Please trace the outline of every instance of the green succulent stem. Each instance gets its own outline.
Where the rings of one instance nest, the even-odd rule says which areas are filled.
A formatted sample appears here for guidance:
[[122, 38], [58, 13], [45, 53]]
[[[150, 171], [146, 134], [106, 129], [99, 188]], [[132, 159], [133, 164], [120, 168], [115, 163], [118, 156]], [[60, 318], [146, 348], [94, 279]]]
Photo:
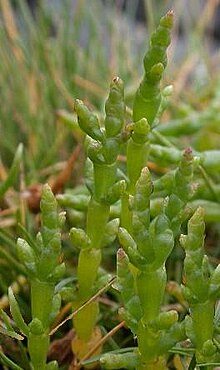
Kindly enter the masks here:
[[212, 340], [213, 336], [214, 329], [213, 325], [214, 315], [214, 308], [215, 306], [213, 301], [208, 300], [208, 301], [196, 304], [192, 304], [191, 307], [191, 315], [192, 319], [196, 345], [196, 357], [199, 358], [200, 354], [203, 350], [203, 346], [206, 341], [211, 340]]
[[55, 284], [46, 282], [45, 281], [41, 281], [37, 279], [35, 279], [31, 281], [31, 300], [32, 318], [36, 318], [40, 320], [42, 324], [45, 329], [49, 329], [48, 328], [50, 324], [49, 320], [52, 309], [52, 299], [54, 294]]
[[[217, 267], [211, 274], [209, 271], [208, 260], [204, 253], [204, 233], [205, 229], [204, 218], [204, 211], [200, 206], [194, 213], [188, 223], [188, 234], [181, 236], [180, 241], [186, 252], [186, 257], [184, 263], [186, 282], [183, 292], [190, 304], [191, 318], [186, 318], [186, 325], [189, 336], [195, 347], [195, 357], [198, 365], [201, 363], [215, 362], [218, 358], [217, 351], [214, 341], [214, 326], [215, 304], [215, 299], [218, 294], [219, 274], [219, 270]], [[211, 369], [208, 365], [207, 369]]]
[[136, 143], [132, 138], [128, 141], [127, 150], [127, 169], [129, 180], [128, 190], [130, 194], [134, 194], [135, 188], [136, 183], [140, 176], [141, 172], [142, 169], [146, 166], [149, 154], [150, 149], [150, 145], [149, 141], [141, 143]]
[[28, 347], [31, 359], [33, 370], [46, 370], [47, 366], [46, 361], [47, 363], [47, 355], [50, 341], [48, 333], [37, 335], [30, 333], [29, 337], [28, 338]]
[[[110, 204], [106, 203], [105, 199], [109, 190], [116, 180], [116, 167], [115, 163], [110, 165], [106, 164], [100, 164], [94, 163], [93, 169], [94, 171], [94, 193], [90, 200], [88, 207], [86, 232], [91, 242], [90, 247], [80, 251], [77, 270], [79, 290], [78, 291], [79, 301], [76, 305], [77, 309], [80, 304], [84, 302], [91, 297], [96, 279], [98, 270], [101, 262], [101, 252], [102, 242], [109, 217], [110, 211]], [[78, 336], [86, 342], [90, 338], [95, 327], [98, 313], [98, 303], [89, 305], [89, 315], [87, 310], [82, 310], [73, 321], [76, 328]]]
[[94, 197], [98, 202], [102, 201], [102, 200], [108, 192], [110, 188], [115, 182], [116, 178], [117, 166], [115, 162], [112, 164], [100, 164], [94, 163], [94, 187], [95, 191], [94, 192]]
[[[83, 235], [84, 241], [81, 245], [80, 250], [77, 269], [78, 285], [77, 299], [73, 304], [74, 309], [78, 308], [83, 303], [91, 297], [94, 292], [94, 285], [97, 277], [97, 273], [100, 266], [102, 255], [101, 249], [108, 238], [112, 238], [111, 231], [106, 238], [106, 230], [109, 219], [110, 211], [110, 205], [119, 199], [121, 191], [123, 191], [124, 185], [122, 184], [117, 185], [117, 157], [119, 153], [121, 142], [121, 137], [124, 124], [124, 118], [125, 110], [123, 81], [119, 78], [115, 76], [110, 85], [110, 92], [105, 104], [105, 111], [104, 130], [101, 129], [98, 118], [87, 109], [82, 102], [76, 101], [75, 110], [78, 116], [78, 122], [81, 129], [88, 135], [87, 139], [88, 141], [87, 152], [91, 165], [87, 183], [91, 193], [91, 197], [88, 206], [86, 222], [86, 231]], [[86, 345], [93, 333], [96, 323], [99, 310], [98, 302], [89, 304], [86, 309], [81, 310], [79, 314], [73, 320], [78, 337], [84, 342], [82, 346]], [[115, 226], [112, 225], [112, 234]], [[73, 231], [75, 236], [77, 231]]]
[[140, 299], [143, 310], [143, 315], [138, 327], [137, 333], [138, 343], [139, 351], [140, 349], [141, 366], [136, 368], [138, 369], [154, 370], [159, 369], [163, 370], [167, 369], [166, 362], [166, 356], [160, 356], [159, 354], [161, 349], [160, 346], [160, 334], [150, 328], [150, 323], [157, 319], [160, 312], [162, 302], [164, 295], [167, 277], [166, 276], [166, 272], [164, 267], [163, 267], [155, 271], [148, 272], [144, 272], [137, 276], [137, 289]]
[[18, 304], [14, 296], [12, 289], [9, 289], [9, 299], [11, 312], [13, 317], [22, 333], [27, 337], [28, 349], [31, 361], [31, 368], [34, 370], [45, 370], [49, 368], [57, 369], [57, 362], [47, 364], [47, 356], [50, 339], [49, 332], [50, 330], [51, 318], [54, 313], [53, 299], [55, 294], [55, 284], [62, 277], [64, 270], [64, 264], [59, 263], [61, 244], [61, 238], [60, 229], [64, 221], [64, 215], [58, 213], [56, 200], [49, 185], [45, 185], [42, 192], [41, 207], [41, 232], [37, 233], [36, 241], [30, 242], [33, 239], [27, 237], [28, 241], [18, 238], [17, 243], [17, 253], [20, 261], [24, 266], [27, 275], [30, 281], [31, 289], [31, 321], [28, 326], [24, 321]]
[[92, 198], [90, 202], [88, 207], [87, 218], [87, 234], [89, 237], [91, 241], [91, 247], [95, 249], [99, 249], [104, 235], [106, 225], [108, 221], [109, 217], [110, 209], [110, 205], [107, 204], [102, 202], [101, 203]]
[[128, 178], [127, 191], [123, 195], [121, 199], [121, 223], [122, 227], [126, 228], [130, 232], [132, 232], [132, 215], [131, 210], [129, 206], [129, 195], [133, 195], [135, 191], [135, 187], [138, 180], [141, 174], [142, 169], [146, 166], [149, 154], [150, 148], [150, 143], [148, 137], [148, 135], [150, 128], [145, 117], [136, 122], [132, 124], [132, 133], [130, 138], [127, 144], [127, 170]]
[[78, 294], [80, 301], [84, 300], [85, 301], [90, 297], [93, 291], [93, 285], [95, 281], [97, 276], [97, 272], [100, 265], [101, 259], [101, 251], [100, 249], [92, 248], [88, 248], [90, 249], [81, 250], [80, 253], [78, 261], [78, 266], [77, 270], [78, 280], [79, 287]]
[[143, 315], [142, 320], [143, 323], [147, 323], [157, 318], [159, 314], [162, 302], [164, 295], [166, 283], [166, 274], [165, 267], [163, 266], [157, 270], [149, 271], [145, 271], [138, 274], [136, 279], [137, 287], [137, 291], [140, 298], [141, 303], [143, 311]]
[[[130, 222], [130, 229], [120, 228], [118, 234], [120, 243], [124, 250], [125, 256], [119, 251], [118, 256], [118, 272], [119, 286], [124, 301], [125, 309], [122, 313], [132, 331], [137, 337], [138, 347], [140, 354], [140, 364], [136, 369], [166, 369], [167, 352], [177, 341], [185, 338], [185, 329], [178, 324], [178, 316], [176, 311], [161, 313], [161, 307], [164, 297], [167, 278], [165, 263], [174, 246], [175, 237], [180, 234], [180, 228], [183, 217], [182, 213], [193, 192], [191, 186], [194, 160], [191, 149], [187, 148], [184, 152], [178, 167], [172, 177], [173, 184], [170, 188], [169, 197], [163, 200], [163, 204], [157, 217], [150, 219], [150, 199], [153, 192], [153, 185], [148, 168], [143, 168], [135, 186], [134, 191], [129, 200]], [[139, 312], [133, 309], [134, 302], [140, 306]], [[124, 288], [128, 293], [123, 293]]]
[[[97, 317], [99, 313], [99, 306], [98, 302], [93, 302], [88, 305], [76, 315], [74, 321], [74, 325], [76, 332], [78, 336], [82, 341], [82, 344], [84, 341], [84, 345], [86, 345], [90, 339], [97, 322]], [[84, 302], [84, 300], [76, 302], [73, 303], [73, 309], [75, 310], [79, 308]]]
[[151, 36], [149, 48], [144, 58], [144, 66], [145, 74], [141, 83], [136, 93], [133, 106], [133, 116], [134, 122], [144, 117], [148, 120], [149, 124], [152, 125], [155, 119], [161, 103], [161, 95], [160, 88], [159, 84], [163, 74], [165, 68], [167, 63], [167, 59], [166, 52], [170, 42], [171, 36], [170, 37], [173, 24], [173, 12], [169, 11], [165, 16], [161, 18], [160, 23], [155, 31]]

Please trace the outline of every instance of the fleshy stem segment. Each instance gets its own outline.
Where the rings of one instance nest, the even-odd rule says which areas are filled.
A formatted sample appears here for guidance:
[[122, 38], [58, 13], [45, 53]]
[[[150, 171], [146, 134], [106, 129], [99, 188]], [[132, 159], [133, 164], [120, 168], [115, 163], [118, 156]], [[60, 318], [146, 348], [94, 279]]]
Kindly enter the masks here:
[[[92, 113], [88, 109], [81, 101], [76, 100], [75, 105], [75, 111], [78, 117], [78, 123], [83, 132], [87, 134], [86, 142], [88, 159], [87, 160], [87, 175], [86, 182], [91, 194], [91, 198], [88, 207], [86, 226], [86, 231], [80, 229], [72, 228], [70, 234], [73, 244], [80, 248], [80, 252], [78, 262], [78, 290], [76, 299], [73, 305], [74, 309], [78, 308], [81, 304], [91, 297], [97, 277], [97, 273], [101, 260], [101, 248], [113, 240], [116, 236], [119, 224], [119, 220], [109, 221], [110, 205], [119, 199], [125, 188], [125, 184], [124, 180], [117, 182], [117, 158], [122, 140], [122, 132], [124, 125], [124, 116], [125, 110], [123, 81], [117, 77], [113, 79], [110, 88], [110, 93], [105, 105], [105, 109], [106, 115], [104, 123], [104, 129], [101, 128], [97, 117]], [[73, 343], [73, 350], [78, 353], [79, 358], [82, 358], [88, 350], [88, 345], [89, 341], [93, 335], [99, 336], [95, 327], [99, 310], [97, 302], [93, 302], [86, 310], [82, 310], [74, 319], [74, 323], [77, 334], [77, 342]]]

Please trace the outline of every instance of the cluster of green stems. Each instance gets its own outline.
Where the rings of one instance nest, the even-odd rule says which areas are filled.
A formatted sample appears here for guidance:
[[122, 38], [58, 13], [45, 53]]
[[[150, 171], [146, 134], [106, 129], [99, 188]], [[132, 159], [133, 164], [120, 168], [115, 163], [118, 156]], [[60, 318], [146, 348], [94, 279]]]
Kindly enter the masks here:
[[[204, 184], [208, 184], [210, 193], [218, 200], [218, 189], [210, 180], [209, 176], [215, 170], [220, 168], [220, 151], [197, 152], [188, 148], [182, 151], [175, 147], [164, 135], [158, 123], [170, 92], [169, 87], [161, 92], [160, 83], [167, 61], [167, 53], [173, 22], [173, 13], [169, 12], [161, 19], [158, 27], [151, 37], [149, 48], [144, 60], [145, 74], [134, 98], [132, 122], [125, 122], [124, 86], [121, 79], [117, 77], [112, 80], [109, 95], [105, 104], [105, 117], [102, 123], [82, 102], [76, 99], [74, 107], [80, 129], [86, 134], [85, 147], [87, 155], [86, 166], [86, 183], [88, 190], [82, 197], [65, 195], [58, 198], [61, 205], [70, 205], [86, 212], [85, 228], [72, 227], [70, 231], [70, 239], [73, 245], [79, 248], [77, 271], [77, 286], [72, 297], [72, 310], [76, 310], [92, 297], [99, 287], [99, 273], [102, 256], [102, 249], [117, 239], [120, 245], [117, 255], [117, 288], [120, 293], [122, 304], [120, 315], [137, 339], [137, 346], [133, 351], [113, 355], [108, 353], [101, 356], [100, 362], [105, 369], [166, 370], [169, 351], [186, 339], [190, 339], [194, 354], [193, 358], [200, 368], [212, 369], [215, 363], [220, 361], [218, 340], [219, 334], [218, 321], [215, 314], [215, 304], [220, 295], [220, 268], [211, 269], [203, 248], [205, 227], [203, 208], [195, 209], [196, 189], [194, 178], [199, 171], [203, 175], [201, 188], [205, 194]], [[22, 335], [27, 337], [32, 370], [51, 370], [59, 368], [56, 362], [47, 363], [51, 323], [61, 304], [60, 294], [55, 294], [55, 285], [61, 278], [65, 270], [64, 264], [60, 262], [61, 246], [60, 230], [65, 216], [57, 212], [57, 202], [49, 187], [44, 186], [41, 203], [42, 227], [35, 240], [17, 239], [17, 253], [29, 276], [31, 288], [31, 321], [28, 325], [24, 321], [13, 292], [9, 288], [9, 298], [12, 316]], [[167, 280], [166, 261], [179, 241], [185, 252], [183, 296], [188, 305], [188, 310], [184, 319], [180, 320], [177, 310], [160, 311], [164, 300]], [[99, 312], [99, 303], [93, 300], [74, 317], [73, 323], [76, 334], [72, 342], [72, 350], [80, 361], [94, 344], [100, 340], [102, 334], [97, 324]], [[153, 179], [147, 166], [148, 159], [156, 161], [160, 165], [176, 165], [176, 168], [157, 179]], [[17, 337], [6, 314], [2, 313], [6, 328]], [[123, 151], [126, 155], [126, 164], [124, 168], [119, 167], [118, 156]], [[188, 230], [186, 235], [181, 234], [183, 225], [188, 221]], [[118, 217], [113, 217], [113, 209], [117, 210]], [[159, 207], [153, 208], [159, 200]]]

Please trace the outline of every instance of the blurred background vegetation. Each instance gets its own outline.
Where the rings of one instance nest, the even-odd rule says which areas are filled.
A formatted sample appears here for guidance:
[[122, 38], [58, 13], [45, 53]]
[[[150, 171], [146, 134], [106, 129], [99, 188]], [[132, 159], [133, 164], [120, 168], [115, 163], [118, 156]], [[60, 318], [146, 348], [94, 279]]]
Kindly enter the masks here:
[[72, 111], [75, 97], [82, 99], [92, 108], [99, 110], [103, 105], [111, 78], [117, 74], [125, 81], [127, 102], [131, 104], [133, 92], [137, 86], [142, 72], [142, 60], [148, 41], [148, 35], [154, 28], [162, 14], [172, 7], [175, 12], [175, 27], [165, 82], [173, 83], [175, 90], [172, 98], [176, 103], [186, 101], [201, 107], [200, 93], [207, 95], [216, 83], [216, 70], [219, 58], [217, 47], [218, 1], [185, 0], [139, 1], [65, 0], [61, 1], [57, 0], [29, 1], [29, 6], [25, 0], [1, 0], [0, 37], [1, 46], [0, 53], [1, 62], [0, 67], [1, 100], [0, 125], [0, 141], [2, 162], [7, 166], [11, 163], [16, 148], [19, 142], [23, 142], [26, 149], [25, 160], [28, 170], [28, 182], [39, 177], [39, 170], [51, 165], [56, 160], [66, 159], [73, 144], [69, 134], [58, 118], [60, 108]]

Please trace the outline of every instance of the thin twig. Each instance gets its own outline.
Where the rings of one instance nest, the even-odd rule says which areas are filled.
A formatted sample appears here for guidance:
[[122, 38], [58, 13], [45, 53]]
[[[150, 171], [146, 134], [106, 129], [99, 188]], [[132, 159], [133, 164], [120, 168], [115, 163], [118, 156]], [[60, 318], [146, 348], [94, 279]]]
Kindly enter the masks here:
[[97, 96], [102, 98], [102, 97], [106, 95], [106, 90], [99, 86], [95, 83], [76, 74], [73, 77], [73, 82], [80, 87], [81, 87], [85, 90], [92, 93]]
[[116, 281], [116, 276], [115, 276], [102, 288], [92, 297], [88, 300], [81, 306], [75, 311], [71, 314], [69, 316], [53, 329], [51, 331], [49, 334], [50, 336], [52, 335], [62, 326], [69, 320], [73, 318], [79, 312], [91, 303], [93, 302], [104, 292]]
[[219, 201], [219, 198], [214, 186], [212, 179], [209, 177], [204, 168], [202, 165], [199, 165], [198, 168], [205, 181], [206, 184], [214, 198], [215, 201]]
[[97, 350], [100, 347], [111, 337], [125, 325], [125, 321], [122, 321], [109, 332], [100, 340], [98, 341], [94, 347], [89, 350], [76, 366], [75, 369], [75, 370], [79, 370], [81, 367], [84, 361], [90, 358]]

